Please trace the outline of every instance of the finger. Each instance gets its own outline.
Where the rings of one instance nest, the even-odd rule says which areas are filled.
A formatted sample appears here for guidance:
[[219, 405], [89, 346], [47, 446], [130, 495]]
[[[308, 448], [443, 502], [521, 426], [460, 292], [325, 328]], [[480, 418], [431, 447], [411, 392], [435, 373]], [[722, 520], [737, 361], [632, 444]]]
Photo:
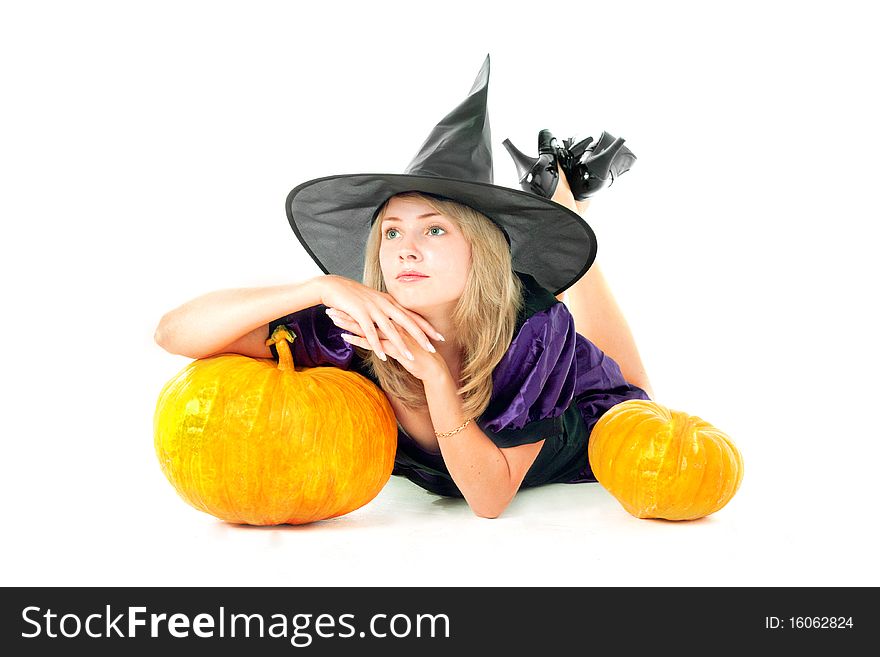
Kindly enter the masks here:
[[354, 321], [352, 317], [348, 314], [341, 310], [334, 308], [327, 308], [326, 312], [328, 315], [338, 317], [346, 321]]
[[329, 310], [327, 313], [334, 325], [335, 325], [341, 328], [359, 336], [360, 337], [364, 337], [361, 333], [361, 329], [359, 324], [358, 324], [347, 315], [344, 316], [349, 319], [344, 319], [335, 313], [331, 314]]
[[372, 320], [369, 314], [359, 312], [355, 314], [354, 318], [360, 326], [362, 333], [369, 344], [371, 349], [375, 351], [382, 360], [388, 360], [384, 352]]
[[[371, 346], [367, 340], [358, 336], [343, 333], [341, 334], [342, 338], [354, 345], [367, 349], [373, 350]], [[383, 340], [382, 343], [385, 352], [399, 362], [403, 362], [403, 358], [393, 343]]]
[[408, 311], [392, 306], [391, 318], [407, 331], [411, 336], [429, 352], [437, 352], [428, 338], [427, 332], [439, 337], [437, 339], [443, 338], [427, 321], [422, 318], [416, 318], [410, 315]]
[[383, 315], [376, 317], [376, 322], [395, 347], [411, 361], [415, 360], [414, 356], [407, 347], [404, 342], [403, 337], [388, 317]]
[[[329, 309], [325, 311], [335, 325], [356, 335], [363, 337], [360, 325], [356, 322], [347, 314], [341, 311]], [[376, 330], [380, 340], [387, 340], [388, 336], [384, 334], [381, 330]]]
[[364, 338], [360, 337], [356, 335], [346, 333], [342, 333], [341, 336], [348, 343], [361, 348], [371, 351], [376, 351], [368, 341]]
[[411, 318], [424, 333], [427, 339], [430, 336], [434, 336], [434, 339], [438, 339], [445, 342], [444, 336], [437, 331], [428, 321], [419, 315], [411, 316]]
[[341, 336], [345, 341], [362, 348], [367, 349], [372, 351], [373, 350], [371, 346], [365, 339], [358, 336], [352, 334], [342, 333]]

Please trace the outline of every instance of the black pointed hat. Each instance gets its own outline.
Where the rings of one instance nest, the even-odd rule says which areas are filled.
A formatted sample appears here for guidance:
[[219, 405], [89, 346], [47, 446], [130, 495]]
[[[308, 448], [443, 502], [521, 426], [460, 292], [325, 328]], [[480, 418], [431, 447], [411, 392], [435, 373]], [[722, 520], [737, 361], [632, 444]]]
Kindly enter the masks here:
[[290, 225], [303, 246], [323, 272], [362, 281], [366, 241], [379, 209], [393, 195], [408, 191], [417, 191], [458, 201], [484, 214], [503, 231], [510, 247], [514, 271], [532, 275], [540, 285], [556, 295], [570, 287], [587, 272], [596, 257], [596, 239], [593, 231], [578, 214], [549, 199], [518, 190], [493, 184], [491, 141], [487, 104], [490, 60], [488, 54], [467, 97], [437, 124], [403, 174], [344, 174], [310, 180], [295, 187], [287, 196], [286, 211]]

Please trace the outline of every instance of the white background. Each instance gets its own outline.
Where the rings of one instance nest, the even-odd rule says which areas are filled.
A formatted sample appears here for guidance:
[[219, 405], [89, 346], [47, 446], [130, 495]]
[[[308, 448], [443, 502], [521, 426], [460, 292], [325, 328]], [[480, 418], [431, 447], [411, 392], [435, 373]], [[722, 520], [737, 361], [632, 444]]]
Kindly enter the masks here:
[[[857, 2], [738, 2], [723, 10], [705, 3], [556, 2], [541, 10], [535, 2], [443, 3], [34, 2], [3, 5], [0, 13], [2, 278], [2, 496], [5, 514], [1, 583], [9, 585], [878, 585], [876, 524], [877, 418], [877, 125], [875, 24]], [[595, 198], [588, 217], [599, 238], [599, 260], [633, 329], [659, 402], [702, 416], [730, 434], [744, 454], [745, 478], [738, 496], [717, 514], [692, 523], [632, 519], [598, 484], [556, 485], [521, 492], [498, 520], [476, 518], [461, 500], [443, 500], [395, 476], [373, 502], [344, 517], [301, 527], [251, 528], [225, 524], [184, 504], [163, 476], [152, 448], [152, 415], [160, 387], [190, 360], [164, 352], [152, 339], [161, 314], [208, 290], [295, 282], [320, 273], [288, 227], [283, 206], [288, 190], [307, 179], [338, 173], [402, 172], [434, 124], [464, 97], [487, 53], [492, 57], [489, 103], [497, 184], [516, 186], [515, 171], [500, 142], [509, 136], [522, 150], [533, 153], [538, 129], [597, 138], [603, 129], [625, 138], [639, 160], [615, 185]]]

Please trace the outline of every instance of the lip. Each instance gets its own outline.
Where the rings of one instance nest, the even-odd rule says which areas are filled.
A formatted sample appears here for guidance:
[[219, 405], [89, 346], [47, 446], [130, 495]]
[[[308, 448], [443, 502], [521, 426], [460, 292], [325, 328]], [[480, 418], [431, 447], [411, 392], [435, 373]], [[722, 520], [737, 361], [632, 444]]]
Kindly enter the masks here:
[[427, 276], [416, 272], [403, 272], [397, 276], [398, 280], [408, 281], [421, 279], [423, 278], [427, 278]]

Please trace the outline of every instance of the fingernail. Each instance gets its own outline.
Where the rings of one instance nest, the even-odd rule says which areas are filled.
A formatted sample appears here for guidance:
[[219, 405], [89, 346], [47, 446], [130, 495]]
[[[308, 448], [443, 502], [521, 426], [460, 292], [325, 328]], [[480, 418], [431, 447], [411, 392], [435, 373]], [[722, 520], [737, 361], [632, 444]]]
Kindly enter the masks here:
[[408, 358], [413, 361], [415, 360], [413, 354], [407, 350], [406, 352], [405, 352]]
[[438, 333], [437, 335], [440, 340], [445, 342], [445, 338], [440, 334]]
[[387, 357], [385, 353], [380, 351], [379, 353], [379, 357], [384, 361], [387, 361]]
[[429, 352], [436, 353], [436, 349], [430, 343], [426, 343], [426, 348]]
[[334, 314], [334, 311], [332, 309], [328, 308], [325, 310], [326, 314], [330, 315]]

